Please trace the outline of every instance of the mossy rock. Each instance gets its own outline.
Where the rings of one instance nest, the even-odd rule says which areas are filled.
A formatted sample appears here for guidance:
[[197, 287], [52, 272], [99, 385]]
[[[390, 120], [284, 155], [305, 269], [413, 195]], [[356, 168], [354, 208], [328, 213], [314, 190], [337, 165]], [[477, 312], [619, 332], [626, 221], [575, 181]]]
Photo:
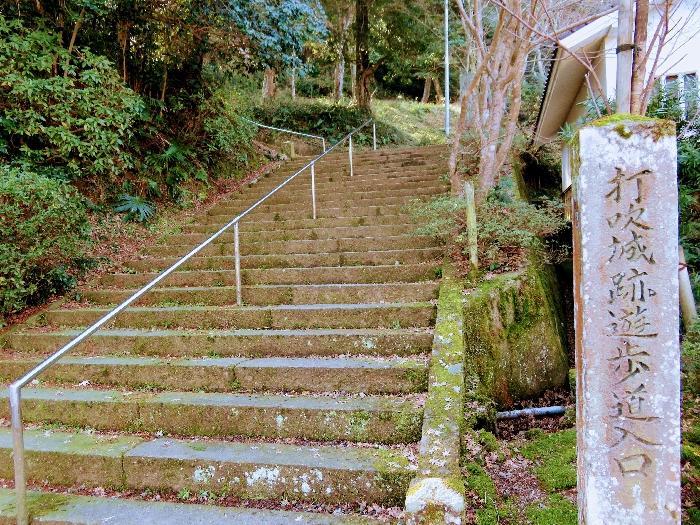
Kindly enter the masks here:
[[516, 400], [534, 398], [549, 389], [566, 386], [569, 368], [556, 280], [553, 269], [546, 266], [530, 265], [524, 270], [516, 273], [505, 274], [483, 282], [469, 295], [465, 304], [465, 335], [467, 359], [467, 374], [474, 373], [479, 376], [485, 394], [493, 398], [499, 406], [508, 407]]

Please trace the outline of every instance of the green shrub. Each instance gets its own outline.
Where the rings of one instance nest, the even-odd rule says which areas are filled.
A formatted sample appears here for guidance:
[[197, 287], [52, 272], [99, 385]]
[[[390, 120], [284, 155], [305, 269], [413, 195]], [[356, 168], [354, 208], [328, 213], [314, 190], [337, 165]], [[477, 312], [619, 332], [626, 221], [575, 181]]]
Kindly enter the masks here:
[[[479, 262], [481, 268], [492, 270], [510, 270], [518, 268], [527, 251], [533, 252], [541, 259], [550, 262], [561, 257], [563, 248], [554, 244], [546, 244], [545, 239], [553, 237], [567, 226], [561, 201], [546, 199], [535, 205], [514, 197], [505, 182], [495, 189], [477, 211], [477, 227]], [[410, 211], [420, 224], [417, 230], [417, 234], [432, 236], [447, 242], [452, 241], [459, 250], [458, 259], [468, 255], [465, 216], [465, 201], [462, 197], [440, 196], [426, 203], [418, 202], [413, 204]]]
[[700, 322], [696, 322], [690, 330], [685, 335], [682, 347], [682, 357], [684, 389], [688, 392], [696, 395], [700, 395]]
[[59, 34], [46, 30], [32, 30], [25, 28], [20, 20], [8, 20], [0, 15], [0, 97], [4, 111], [0, 118], [0, 161], [43, 175], [70, 180], [82, 180], [104, 186], [133, 165], [133, 159], [124, 147], [144, 109], [142, 98], [125, 86], [109, 61], [84, 49], [74, 49], [72, 54], [59, 44]]
[[206, 148], [209, 155], [213, 154], [228, 162], [233, 162], [237, 165], [245, 165], [249, 157], [251, 142], [256, 132], [256, 127], [240, 118], [249, 112], [244, 96], [238, 91], [227, 86], [221, 88], [216, 91], [200, 105], [200, 113], [203, 118], [203, 132], [202, 143]]
[[69, 184], [32, 173], [0, 165], [0, 319], [29, 305], [39, 302], [56, 293], [60, 293], [73, 286], [75, 282], [72, 272], [80, 262], [85, 247], [89, 239], [90, 229], [83, 201]]

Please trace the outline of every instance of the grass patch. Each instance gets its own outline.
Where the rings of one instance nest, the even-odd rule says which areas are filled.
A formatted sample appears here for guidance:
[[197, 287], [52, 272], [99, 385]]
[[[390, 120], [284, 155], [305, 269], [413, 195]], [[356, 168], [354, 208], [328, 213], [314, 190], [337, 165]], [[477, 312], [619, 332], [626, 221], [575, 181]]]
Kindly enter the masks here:
[[532, 439], [522, 447], [520, 451], [524, 457], [531, 460], [535, 464], [534, 473], [548, 492], [570, 489], [576, 486], [576, 432], [574, 428], [550, 434], [540, 433], [531, 433]]
[[[372, 100], [372, 110], [378, 119], [396, 128], [411, 139], [412, 144], [419, 145], [446, 144], [446, 138], [443, 130], [444, 126], [444, 105], [438, 104], [423, 103], [402, 99], [379, 100], [379, 99]], [[456, 124], [459, 112], [454, 104], [451, 108], [451, 121]]]
[[578, 512], [576, 507], [568, 500], [562, 496], [557, 494], [552, 494], [546, 503], [537, 503], [529, 506], [526, 510], [526, 515], [533, 525], [576, 525], [578, 522]]

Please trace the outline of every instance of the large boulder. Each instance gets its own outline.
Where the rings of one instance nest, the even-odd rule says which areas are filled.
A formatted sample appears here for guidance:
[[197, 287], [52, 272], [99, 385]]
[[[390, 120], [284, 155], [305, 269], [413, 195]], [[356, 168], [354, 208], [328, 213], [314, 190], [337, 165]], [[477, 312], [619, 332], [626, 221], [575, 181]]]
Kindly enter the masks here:
[[532, 264], [519, 272], [500, 275], [483, 281], [465, 297], [465, 322], [466, 366], [473, 368], [466, 373], [476, 373], [481, 381], [481, 388], [484, 394], [494, 399], [499, 407], [507, 408], [517, 400], [537, 397], [546, 390], [566, 385], [569, 367], [557, 283], [553, 269], [548, 266]]

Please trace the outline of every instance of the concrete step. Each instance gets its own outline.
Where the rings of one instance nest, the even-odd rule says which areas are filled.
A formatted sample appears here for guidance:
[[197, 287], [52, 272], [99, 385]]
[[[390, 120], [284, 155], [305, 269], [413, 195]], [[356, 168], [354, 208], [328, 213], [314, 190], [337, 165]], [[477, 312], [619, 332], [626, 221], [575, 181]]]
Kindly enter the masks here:
[[[345, 252], [370, 251], [379, 247], [384, 251], [391, 250], [433, 248], [441, 245], [438, 240], [430, 237], [420, 237], [412, 235], [399, 235], [395, 236], [339, 239], [304, 239], [288, 241], [272, 241], [252, 243], [248, 242], [245, 246], [241, 246], [241, 256], [268, 254], [311, 254]], [[196, 241], [191, 243], [175, 244], [170, 242], [145, 248], [141, 253], [156, 257], [183, 256], [197, 245]], [[224, 255], [234, 255], [233, 242], [218, 242], [210, 245], [200, 252], [201, 256]], [[201, 242], [206, 239], [205, 235], [200, 235]]]
[[[433, 155], [408, 157], [402, 156], [367, 156], [359, 153], [353, 156], [353, 165], [355, 169], [355, 173], [361, 173], [363, 169], [378, 170], [378, 166], [386, 166], [386, 171], [391, 171], [400, 168], [426, 166], [440, 164], [446, 164], [446, 157], [444, 158], [440, 155]], [[326, 157], [315, 162], [319, 169], [329, 169], [349, 171], [349, 157], [346, 153], [333, 158]], [[282, 168], [292, 173], [306, 166], [313, 160], [309, 158], [301, 162], [294, 162], [286, 163]]]
[[[33, 518], [31, 524], [74, 525], [89, 525], [104, 524], [125, 525], [237, 525], [247, 524], [272, 525], [379, 525], [384, 522], [357, 515], [331, 515], [318, 513], [234, 507], [225, 507], [203, 504], [173, 503], [102, 497], [93, 497], [47, 492], [30, 491], [28, 497]], [[14, 525], [17, 517], [13, 490], [0, 488], [0, 525]], [[118, 515], [118, 523], [114, 520]]]
[[[292, 268], [246, 269], [241, 272], [243, 284], [329, 284], [411, 282], [436, 279], [439, 267], [435, 262], [423, 262], [414, 264], [392, 265], [321, 267], [313, 268]], [[179, 270], [174, 272], [163, 282], [161, 286], [216, 286], [235, 285], [235, 270]], [[98, 286], [132, 288], [141, 287], [155, 278], [158, 273], [116, 273], [101, 276], [98, 280]]]
[[[181, 306], [131, 307], [123, 311], [107, 326], [123, 328], [229, 329], [233, 328], [270, 329], [327, 328], [380, 328], [429, 326], [434, 320], [435, 306], [430, 303], [371, 303], [367, 304], [317, 304], [262, 306], [203, 306], [187, 305]], [[86, 307], [66, 309], [49, 309], [44, 314], [44, 319], [48, 324], [64, 327], [87, 327], [108, 313], [111, 309], [105, 308]]]
[[[398, 450], [355, 447], [303, 446], [269, 443], [243, 443], [216, 441], [161, 439], [149, 440], [133, 436], [86, 434], [59, 432], [25, 431], [28, 479], [56, 485], [161, 490], [176, 492], [182, 490], [221, 492], [227, 490], [229, 494], [248, 499], [283, 499], [328, 502], [364, 500], [370, 503], [387, 504], [401, 504], [414, 470], [406, 456]], [[0, 477], [12, 478], [11, 431], [0, 428]]]
[[[154, 390], [179, 390], [215, 392], [340, 392], [376, 394], [404, 394], [424, 391], [427, 379], [427, 366], [421, 359], [411, 358], [329, 357], [325, 358], [208, 358], [196, 359], [97, 356], [93, 357], [64, 357], [42, 375], [43, 380], [65, 384], [78, 384], [85, 381], [106, 387], [143, 388]], [[16, 359], [0, 359], [4, 375], [15, 380], [38, 363], [36, 359]]]
[[[367, 225], [286, 229], [285, 225], [285, 219], [281, 218], [277, 221], [278, 227], [268, 230], [247, 230], [240, 228], [240, 242], [252, 243], [261, 242], [299, 240], [309, 240], [330, 239], [335, 240], [357, 238], [391, 237], [402, 235], [409, 235], [415, 232], [417, 225], [406, 222], [405, 217], [401, 222], [385, 224]], [[207, 233], [211, 234], [219, 230], [222, 225], [214, 224], [201, 224], [188, 226], [182, 229], [187, 233]], [[233, 242], [233, 232], [225, 232], [218, 238], [223, 242]], [[170, 243], [177, 244], [183, 240], [182, 234], [172, 236]]]
[[[372, 303], [387, 302], [422, 302], [436, 299], [438, 286], [434, 281], [415, 283], [367, 284], [286, 285], [264, 285], [244, 286], [242, 291], [243, 303], [250, 305], [302, 304]], [[232, 305], [236, 303], [236, 286], [222, 286], [220, 287], [189, 287], [155, 288], [139, 300], [135, 305], [177, 305], [190, 304], [213, 305]], [[99, 305], [114, 305], [127, 299], [133, 291], [127, 290], [102, 288], [100, 289], [82, 289], [79, 294], [83, 300]]]
[[[448, 186], [437, 178], [432, 179], [426, 179], [428, 173], [422, 173], [420, 179], [415, 176], [406, 176], [400, 179], [390, 179], [372, 184], [366, 182], [358, 183], [353, 183], [347, 178], [340, 179], [329, 176], [320, 176], [317, 172], [316, 179], [316, 196], [319, 201], [326, 202], [337, 200], [363, 200], [379, 198], [389, 196], [406, 196], [433, 195], [445, 193], [449, 190]], [[285, 203], [305, 201], [310, 198], [311, 187], [310, 180], [302, 179], [298, 181], [294, 179], [288, 186], [269, 197], [268, 203]], [[252, 195], [244, 192], [222, 201], [211, 210], [217, 210], [226, 209], [227, 213], [232, 208], [238, 209], [251, 200]]]
[[[147, 432], [179, 436], [270, 438], [299, 438], [317, 441], [332, 441], [337, 440], [391, 444], [417, 442], [420, 438], [423, 410], [413, 398], [376, 396], [356, 397], [340, 396], [336, 397], [301, 395], [256, 395], [178, 391], [156, 393], [150, 392], [126, 392], [107, 390], [29, 388], [22, 391], [22, 409], [24, 422], [36, 424], [52, 424], [109, 431]], [[0, 393], [0, 417], [9, 419], [8, 394], [4, 388]]]
[[[414, 200], [427, 200], [436, 195], [444, 194], [445, 192], [441, 190], [431, 190], [431, 192], [418, 194], [412, 194], [396, 196], [389, 194], [382, 197], [378, 197], [362, 199], [357, 196], [349, 196], [345, 198], [325, 200], [317, 197], [317, 210], [326, 209], [330, 209], [361, 210], [368, 207], [384, 206], [406, 206]], [[262, 214], [273, 213], [280, 213], [285, 211], [289, 211], [290, 206], [289, 202], [274, 203], [273, 201], [266, 201], [250, 214], [258, 216]], [[232, 217], [241, 212], [247, 206], [235, 204], [228, 208], [222, 206], [218, 208], [223, 214], [225, 209], [229, 211]], [[306, 203], [311, 211], [311, 200], [309, 195], [309, 198], [291, 203], [292, 204]], [[221, 220], [222, 215], [215, 216]]]
[[[408, 201], [401, 204], [377, 206], [359, 206], [339, 208], [334, 208], [323, 206], [317, 207], [317, 218], [351, 217], [359, 221], [364, 217], [374, 217], [389, 216], [398, 223], [412, 222], [407, 215]], [[255, 210], [243, 220], [243, 224], [252, 220], [256, 222], [271, 221], [282, 223], [286, 221], [308, 219], [313, 219], [310, 201], [307, 209], [299, 207], [272, 212], [260, 209]], [[201, 224], [183, 225], [183, 232], [215, 231], [219, 228], [213, 227], [213, 223], [208, 224], [202, 223]], [[403, 216], [401, 220], [397, 220], [397, 216]], [[232, 220], [236, 214], [232, 214]]]
[[[249, 357], [367, 355], [384, 356], [401, 355], [408, 356], [430, 352], [432, 344], [432, 331], [424, 329], [334, 329], [279, 330], [151, 330], [122, 329], [99, 331], [73, 350], [73, 354], [105, 355], [114, 354], [145, 356], [176, 356], [191, 357], [216, 356], [245, 356]], [[30, 352], [45, 356], [67, 343], [79, 334], [79, 330], [40, 330], [14, 331], [6, 337], [6, 347], [19, 353]]]
[[[449, 189], [449, 185], [443, 177], [443, 170], [432, 168], [411, 172], [404, 171], [386, 174], [384, 178], [372, 181], [366, 180], [360, 180], [346, 175], [338, 176], [328, 172], [316, 170], [316, 190], [318, 195], [330, 194], [334, 191], [345, 192], [349, 197], [365, 191], [378, 192], [389, 192], [397, 190], [413, 191], [425, 188], [436, 189]], [[305, 172], [288, 183], [285, 188], [269, 198], [274, 198], [293, 195], [305, 195], [309, 193], [311, 188], [310, 173]], [[275, 187], [284, 177], [258, 183], [246, 191], [234, 194], [230, 197], [241, 199], [254, 193], [260, 193], [260, 196]], [[231, 202], [227, 199], [220, 203], [225, 204]]]
[[[332, 266], [364, 266], [398, 264], [413, 264], [428, 261], [436, 261], [444, 255], [444, 249], [440, 247], [418, 248], [405, 248], [393, 250], [382, 250], [382, 244], [376, 243], [373, 250], [355, 251], [345, 251], [325, 253], [295, 253], [284, 255], [280, 253], [243, 255], [240, 260], [241, 268], [247, 269], [325, 267]], [[208, 255], [193, 257], [180, 268], [188, 270], [194, 270], [198, 269], [209, 270], [229, 269], [235, 267], [235, 259], [233, 255]], [[180, 257], [143, 257], [128, 262], [123, 266], [138, 271], [152, 272], [167, 269], [178, 261]], [[228, 246], [222, 243], [221, 247]]]

